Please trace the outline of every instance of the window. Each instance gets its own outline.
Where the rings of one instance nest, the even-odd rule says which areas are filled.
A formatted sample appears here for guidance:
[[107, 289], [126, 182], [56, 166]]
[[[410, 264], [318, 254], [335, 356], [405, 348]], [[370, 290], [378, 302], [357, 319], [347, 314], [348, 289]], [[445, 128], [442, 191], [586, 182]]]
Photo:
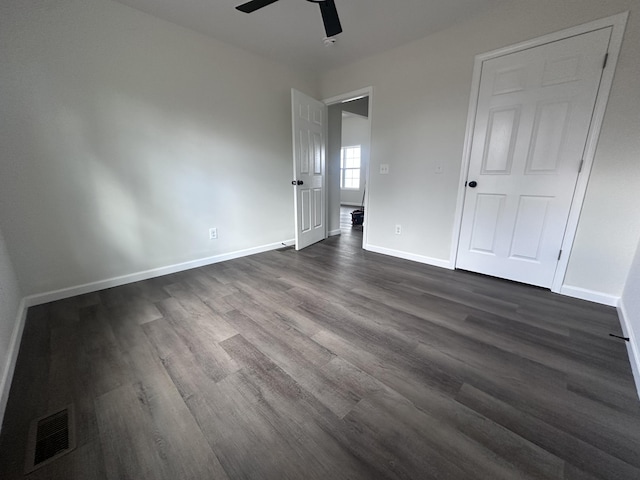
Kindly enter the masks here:
[[361, 155], [361, 145], [356, 146], [342, 147], [341, 152], [341, 165], [340, 169], [341, 179], [341, 189], [360, 189]]

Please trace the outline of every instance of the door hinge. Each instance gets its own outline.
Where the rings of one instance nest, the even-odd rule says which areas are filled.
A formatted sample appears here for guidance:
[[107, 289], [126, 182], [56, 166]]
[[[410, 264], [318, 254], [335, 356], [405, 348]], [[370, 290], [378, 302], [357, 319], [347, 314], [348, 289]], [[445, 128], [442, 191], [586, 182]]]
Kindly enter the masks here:
[[561, 258], [562, 254], [562, 250], [560, 250], [558, 256], [558, 262]]
[[579, 164], [578, 173], [582, 173], [581, 172], [583, 168], [584, 162], [584, 160], [581, 160]]
[[604, 59], [602, 69], [605, 69], [608, 62], [609, 54], [610, 53], [606, 53]]

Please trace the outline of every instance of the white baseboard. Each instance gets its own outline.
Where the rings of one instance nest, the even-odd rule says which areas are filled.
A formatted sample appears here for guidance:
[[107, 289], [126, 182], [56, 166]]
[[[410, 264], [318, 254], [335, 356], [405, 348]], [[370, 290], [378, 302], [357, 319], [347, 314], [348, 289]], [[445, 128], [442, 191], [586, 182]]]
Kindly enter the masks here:
[[448, 269], [452, 269], [451, 262], [448, 260], [443, 260], [407, 252], [390, 249], [369, 244], [365, 244], [364, 249], [373, 252], [391, 256], [417, 262]]
[[640, 397], [640, 345], [633, 329], [631, 320], [626, 311], [622, 298], [618, 303], [618, 313], [622, 330], [624, 336], [629, 338], [629, 342], [626, 342], [630, 362], [636, 387], [639, 399]]
[[71, 287], [34, 295], [27, 296], [24, 300], [26, 307], [33, 306], [114, 287], [191, 269], [225, 261], [269, 251], [288, 246], [294, 243], [294, 239], [289, 239], [284, 241], [237, 251], [204, 258], [130, 274]]
[[19, 305], [16, 320], [10, 340], [6, 364], [0, 380], [0, 428], [2, 423], [8, 400], [11, 384], [16, 363], [23, 331], [24, 329], [27, 311], [27, 307], [24, 298]]
[[341, 233], [341, 229], [337, 229], [335, 230], [329, 231], [328, 236], [333, 236], [340, 235]]
[[345, 202], [341, 202], [340, 206], [358, 207], [362, 207], [362, 203], [357, 203]]
[[617, 306], [620, 299], [619, 297], [578, 287], [563, 285], [560, 290], [560, 294], [571, 297], [589, 301], [613, 307]]

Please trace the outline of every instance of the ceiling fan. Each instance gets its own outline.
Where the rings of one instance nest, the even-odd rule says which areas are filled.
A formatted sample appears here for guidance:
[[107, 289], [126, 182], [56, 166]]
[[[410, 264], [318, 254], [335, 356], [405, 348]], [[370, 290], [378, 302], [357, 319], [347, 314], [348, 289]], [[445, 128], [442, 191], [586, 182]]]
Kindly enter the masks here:
[[[335, 5], [334, 0], [306, 0], [312, 3], [317, 3], [320, 8], [327, 37], [332, 37], [339, 34], [343, 31], [341, 25], [337, 10]], [[237, 10], [246, 13], [250, 13], [274, 3], [279, 0], [252, 0], [236, 7]]]

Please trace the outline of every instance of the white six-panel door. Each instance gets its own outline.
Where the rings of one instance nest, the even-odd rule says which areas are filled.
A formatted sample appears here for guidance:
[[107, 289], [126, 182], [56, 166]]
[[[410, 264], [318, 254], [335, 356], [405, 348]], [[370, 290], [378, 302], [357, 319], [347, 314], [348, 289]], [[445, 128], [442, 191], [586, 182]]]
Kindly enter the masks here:
[[598, 30], [485, 61], [482, 70], [458, 249], [456, 267], [463, 269], [544, 287], [551, 287], [557, 265], [598, 91], [612, 28]]
[[293, 159], [294, 163], [294, 177], [295, 233], [296, 251], [326, 238], [325, 205], [325, 137], [326, 105], [292, 88]]

